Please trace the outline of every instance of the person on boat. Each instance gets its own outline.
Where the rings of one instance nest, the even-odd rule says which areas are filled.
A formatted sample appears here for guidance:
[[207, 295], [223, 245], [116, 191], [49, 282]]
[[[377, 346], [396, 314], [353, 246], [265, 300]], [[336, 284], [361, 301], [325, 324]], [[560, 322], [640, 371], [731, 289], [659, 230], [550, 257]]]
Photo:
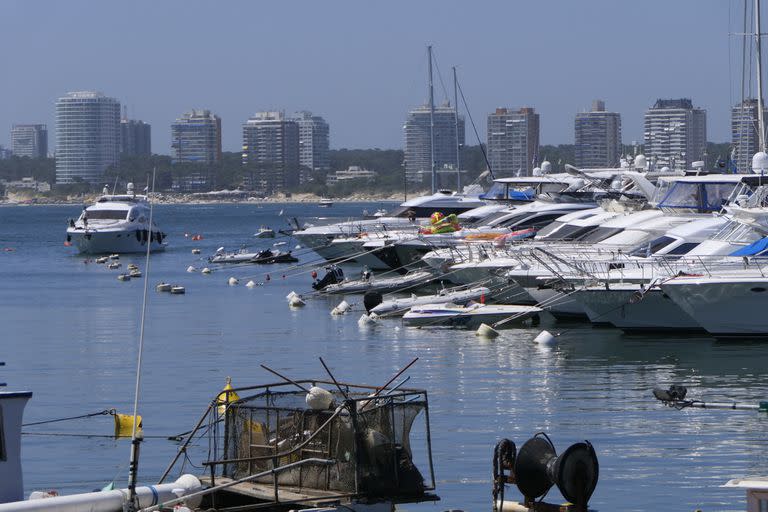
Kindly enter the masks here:
[[370, 280], [372, 274], [370, 270], [366, 264], [361, 272], [361, 279], [366, 282]]
[[415, 223], [416, 219], [416, 213], [413, 209], [409, 209], [406, 213], [407, 213], [407, 217], [408, 219], [411, 223]]

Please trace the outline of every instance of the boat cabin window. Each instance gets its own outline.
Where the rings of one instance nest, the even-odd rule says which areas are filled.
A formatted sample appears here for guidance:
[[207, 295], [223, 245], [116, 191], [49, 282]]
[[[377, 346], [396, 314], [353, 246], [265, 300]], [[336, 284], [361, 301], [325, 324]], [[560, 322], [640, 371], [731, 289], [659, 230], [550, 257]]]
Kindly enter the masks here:
[[661, 236], [645, 244], [643, 244], [630, 252], [630, 256], [639, 257], [647, 257], [657, 252], [678, 239], [666, 236]]
[[718, 183], [714, 182], [686, 182], [678, 181], [673, 183], [658, 204], [658, 208], [691, 209], [701, 213], [718, 211], [727, 203], [739, 183], [727, 182]]
[[600, 227], [591, 233], [583, 237], [579, 240], [580, 242], [591, 243], [595, 243], [600, 242], [623, 231], [623, 228]]
[[549, 225], [556, 219], [562, 216], [562, 211], [557, 213], [543, 214], [530, 216], [521, 220], [520, 219], [513, 225], [507, 222], [500, 223], [501, 225], [515, 229], [540, 228]]
[[594, 231], [599, 226], [589, 226], [567, 225], [548, 236], [541, 238], [536, 237], [538, 239], [566, 241], [572, 241], [578, 239], [578, 238]]
[[104, 210], [101, 209], [97, 210], [87, 210], [87, 218], [90, 220], [98, 219], [105, 220], [125, 220], [128, 212], [125, 210]]
[[555, 231], [561, 228], [566, 223], [558, 221], [554, 221], [547, 226], [540, 230], [535, 238], [538, 240], [545, 239]]
[[682, 255], [686, 254], [692, 250], [700, 244], [697, 242], [685, 242], [669, 250], [665, 255]]

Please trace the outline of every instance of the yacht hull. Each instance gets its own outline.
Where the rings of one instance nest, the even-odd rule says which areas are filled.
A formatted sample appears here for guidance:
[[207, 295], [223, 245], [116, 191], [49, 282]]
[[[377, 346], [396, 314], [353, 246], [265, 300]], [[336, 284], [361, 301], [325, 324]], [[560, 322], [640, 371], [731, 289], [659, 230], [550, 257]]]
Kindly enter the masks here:
[[[137, 230], [126, 231], [120, 230], [91, 230], [87, 232], [82, 230], [68, 230], [67, 235], [68, 241], [76, 247], [80, 253], [85, 254], [138, 253], [146, 252], [148, 243], [141, 234], [137, 235]], [[153, 238], [149, 245], [152, 252], [165, 250], [166, 244], [157, 241]]]

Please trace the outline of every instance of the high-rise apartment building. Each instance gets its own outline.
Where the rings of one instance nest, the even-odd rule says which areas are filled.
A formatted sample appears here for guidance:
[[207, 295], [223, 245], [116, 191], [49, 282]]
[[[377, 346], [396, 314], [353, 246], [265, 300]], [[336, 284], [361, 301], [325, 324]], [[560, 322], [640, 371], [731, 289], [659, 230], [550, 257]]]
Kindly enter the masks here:
[[[431, 163], [432, 153], [430, 123], [430, 106], [422, 106], [410, 111], [404, 127], [405, 143], [405, 165], [406, 179], [413, 183], [424, 183], [431, 182]], [[438, 181], [435, 186], [440, 187], [440, 181], [453, 184], [455, 177], [441, 177], [440, 172], [450, 169], [458, 173], [457, 148], [457, 129], [455, 117], [456, 113], [455, 108], [449, 104], [445, 104], [434, 109], [434, 148], [435, 168], [438, 172]], [[458, 144], [463, 146], [465, 139], [465, 123], [463, 117], [458, 116]]]
[[534, 108], [526, 107], [517, 110], [506, 108], [497, 108], [495, 112], [488, 115], [487, 124], [487, 152], [491, 169], [496, 177], [508, 177], [517, 175], [530, 176], [537, 162], [539, 145], [539, 132], [540, 126], [539, 117]]
[[695, 108], [690, 99], [658, 99], [652, 108], [646, 111], [644, 122], [644, 133], [645, 155], [649, 158], [652, 165], [658, 169], [665, 167], [680, 170], [690, 169], [693, 162], [704, 160], [706, 151], [706, 110]]
[[246, 186], [266, 194], [284, 191], [299, 184], [300, 151], [299, 146], [299, 125], [295, 120], [287, 119], [283, 112], [259, 112], [249, 119], [243, 125], [242, 163], [246, 168]]
[[605, 111], [605, 103], [601, 100], [594, 100], [591, 112], [577, 113], [575, 119], [575, 165], [580, 168], [605, 168], [618, 167], [622, 151], [621, 132], [621, 117], [619, 113]]
[[56, 101], [56, 182], [65, 184], [83, 181], [90, 183], [102, 183], [105, 169], [118, 162], [120, 142], [120, 103], [115, 99], [98, 92], [87, 91], [69, 92]]
[[11, 135], [11, 148], [14, 155], [19, 157], [40, 158], [46, 158], [48, 151], [48, 137], [47, 126], [44, 124], [16, 124], [12, 126]]
[[[737, 172], [744, 173], [748, 173], [752, 171], [752, 157], [759, 151], [758, 112], [758, 105], [756, 99], [746, 99], [743, 102], [732, 107], [731, 116], [731, 129], [732, 135], [733, 157]], [[764, 118], [768, 120], [768, 109], [764, 108]]]
[[313, 116], [311, 112], [303, 111], [296, 113], [293, 119], [297, 124], [299, 129], [299, 158], [301, 166], [313, 171], [328, 171], [330, 168], [329, 151], [329, 125], [321, 116]]
[[196, 109], [185, 113], [171, 125], [171, 154], [173, 163], [190, 162], [211, 165], [220, 163], [222, 154], [221, 137], [221, 119], [209, 110], [205, 109], [200, 110]]
[[123, 118], [120, 123], [121, 135], [121, 140], [120, 151], [121, 155], [134, 156], [151, 156], [151, 125], [147, 124], [140, 120], [131, 120]]

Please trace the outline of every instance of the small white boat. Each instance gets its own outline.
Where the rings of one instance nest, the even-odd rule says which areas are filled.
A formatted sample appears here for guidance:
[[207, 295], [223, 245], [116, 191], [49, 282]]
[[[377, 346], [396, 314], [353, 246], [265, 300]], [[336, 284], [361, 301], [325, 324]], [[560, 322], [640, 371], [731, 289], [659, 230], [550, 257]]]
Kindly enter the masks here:
[[467, 306], [463, 306], [450, 303], [443, 304], [430, 304], [413, 307], [402, 317], [405, 325], [423, 327], [454, 327], [470, 329], [476, 329], [483, 323], [496, 327], [497, 323], [504, 321], [503, 325], [511, 326], [522, 322], [540, 313], [544, 309], [533, 306], [486, 304], [474, 303]]
[[121, 274], [117, 276], [117, 279], [121, 281], [128, 281], [131, 279], [131, 275], [127, 274]]
[[274, 238], [275, 234], [274, 230], [266, 226], [263, 226], [259, 228], [259, 229], [254, 235], [254, 237], [259, 238]]
[[170, 293], [173, 294], [185, 294], [185, 287], [177, 285], [175, 285], [171, 287]]
[[459, 303], [465, 303], [474, 300], [479, 300], [481, 297], [490, 295], [490, 289], [483, 287], [477, 287], [473, 288], [462, 288], [444, 289], [436, 294], [420, 296], [413, 294], [409, 297], [386, 300], [369, 311], [380, 317], [387, 316], [402, 316], [410, 309], [417, 306], [429, 304]]
[[319, 202], [319, 206], [322, 207], [328, 208], [333, 206], [333, 200], [326, 198], [321, 198]]
[[249, 251], [244, 245], [236, 252], [225, 252], [223, 247], [218, 248], [215, 254], [209, 258], [209, 263], [247, 263], [259, 256], [259, 252], [255, 252]]
[[156, 291], [161, 292], [170, 292], [173, 286], [169, 283], [162, 282], [156, 285]]
[[129, 276], [132, 278], [138, 278], [142, 277], [142, 273], [141, 271], [137, 269], [134, 269], [130, 271]]
[[431, 272], [423, 271], [412, 272], [405, 275], [399, 275], [394, 277], [382, 278], [377, 278], [371, 274], [366, 278], [355, 280], [338, 279], [341, 269], [336, 268], [333, 275], [336, 276], [336, 281], [331, 284], [321, 284], [325, 279], [317, 282], [312, 285], [315, 290], [328, 294], [363, 293], [370, 291], [378, 291], [382, 293], [401, 291], [411, 291], [434, 280], [434, 276]]

